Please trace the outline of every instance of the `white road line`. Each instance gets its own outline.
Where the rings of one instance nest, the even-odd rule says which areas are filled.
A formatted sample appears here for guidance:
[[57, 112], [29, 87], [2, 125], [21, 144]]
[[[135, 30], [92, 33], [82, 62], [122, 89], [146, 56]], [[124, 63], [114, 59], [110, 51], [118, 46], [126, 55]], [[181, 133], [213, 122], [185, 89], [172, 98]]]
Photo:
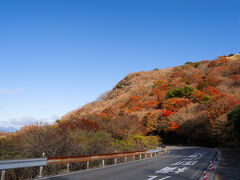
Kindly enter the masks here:
[[170, 178], [172, 176], [167, 176], [165, 177], [158, 180], [164, 180]]
[[179, 167], [175, 173], [176, 174], [182, 173], [186, 170], [190, 168], [188, 167], [184, 166], [186, 167], [180, 168]]
[[152, 180], [158, 177], [159, 176], [147, 176], [150, 177], [146, 180]]
[[172, 172], [174, 172], [174, 170], [178, 167], [166, 167], [159, 170], [157, 170], [154, 172], [158, 174], [159, 173], [164, 174]]

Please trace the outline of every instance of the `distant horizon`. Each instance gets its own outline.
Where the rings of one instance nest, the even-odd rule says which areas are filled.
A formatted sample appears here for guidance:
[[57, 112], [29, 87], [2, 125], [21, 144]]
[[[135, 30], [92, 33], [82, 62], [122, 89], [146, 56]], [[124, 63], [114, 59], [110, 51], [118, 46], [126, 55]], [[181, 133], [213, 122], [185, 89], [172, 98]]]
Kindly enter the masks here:
[[14, 132], [18, 130], [19, 130], [19, 129], [12, 127], [0, 127], [0, 132], [10, 132], [8, 133]]
[[199, 2], [187, 0], [179, 1], [175, 0], [171, 1], [121, 0], [112, 1], [108, 0], [99, 1], [95, 0], [89, 1], [38, 0], [34, 1], [25, 0], [19, 1], [17, 0], [0, 2], [0, 18], [1, 22], [0, 35], [0, 59], [1, 63], [0, 70], [1, 83], [0, 88], [0, 127], [13, 127], [18, 129], [25, 125], [40, 121], [48, 123], [52, 123], [63, 115], [97, 99], [99, 95], [112, 88], [129, 73], [141, 71], [149, 71], [156, 68], [163, 69], [183, 64], [188, 61], [212, 60], [219, 56], [239, 53], [240, 31], [240, 17], [238, 11], [240, 2], [236, 0], [224, 1], [214, 0], [210, 2], [206, 0]]

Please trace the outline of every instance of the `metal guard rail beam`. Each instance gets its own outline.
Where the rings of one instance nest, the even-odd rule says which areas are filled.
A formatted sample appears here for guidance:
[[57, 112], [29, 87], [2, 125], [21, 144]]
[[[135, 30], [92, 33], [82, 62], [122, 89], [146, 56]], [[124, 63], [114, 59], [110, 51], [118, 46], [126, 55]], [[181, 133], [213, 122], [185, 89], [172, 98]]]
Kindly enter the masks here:
[[147, 153], [147, 151], [135, 151], [135, 152], [117, 153], [107, 154], [89, 155], [77, 156], [59, 157], [51, 157], [47, 159], [47, 164], [59, 164], [75, 162], [83, 162], [97, 160], [109, 159], [130, 156], [138, 155]]
[[34, 159], [22, 159], [18, 160], [20, 159], [14, 160], [1, 160], [0, 163], [0, 170], [4, 170], [11, 169], [19, 168], [34, 167], [47, 165], [47, 158], [38, 158]]

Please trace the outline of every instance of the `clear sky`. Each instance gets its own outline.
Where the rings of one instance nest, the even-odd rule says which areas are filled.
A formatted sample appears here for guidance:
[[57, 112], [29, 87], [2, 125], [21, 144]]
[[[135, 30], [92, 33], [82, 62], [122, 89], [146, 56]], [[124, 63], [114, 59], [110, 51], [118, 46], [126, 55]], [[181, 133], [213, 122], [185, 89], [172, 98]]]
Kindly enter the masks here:
[[110, 89], [130, 72], [151, 70], [155, 68], [164, 68], [183, 64], [187, 61], [196, 61], [208, 59], [213, 59], [218, 56], [233, 53], [238, 53], [240, 49], [240, 15], [239, 10], [240, 0], [14, 0], [0, 0], [0, 126], [5, 127], [9, 126], [18, 127], [38, 120], [52, 122], [66, 113], [94, 100], [103, 92]]

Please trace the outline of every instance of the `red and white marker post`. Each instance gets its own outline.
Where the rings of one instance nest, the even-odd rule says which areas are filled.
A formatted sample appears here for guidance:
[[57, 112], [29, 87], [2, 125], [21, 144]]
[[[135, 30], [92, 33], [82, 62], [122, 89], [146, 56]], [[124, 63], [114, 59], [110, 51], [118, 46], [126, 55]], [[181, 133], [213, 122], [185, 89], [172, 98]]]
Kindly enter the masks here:
[[210, 161], [210, 165], [209, 169], [210, 171], [214, 171], [213, 165], [212, 161]]
[[206, 171], [204, 171], [203, 176], [203, 180], [208, 180], [208, 177]]

